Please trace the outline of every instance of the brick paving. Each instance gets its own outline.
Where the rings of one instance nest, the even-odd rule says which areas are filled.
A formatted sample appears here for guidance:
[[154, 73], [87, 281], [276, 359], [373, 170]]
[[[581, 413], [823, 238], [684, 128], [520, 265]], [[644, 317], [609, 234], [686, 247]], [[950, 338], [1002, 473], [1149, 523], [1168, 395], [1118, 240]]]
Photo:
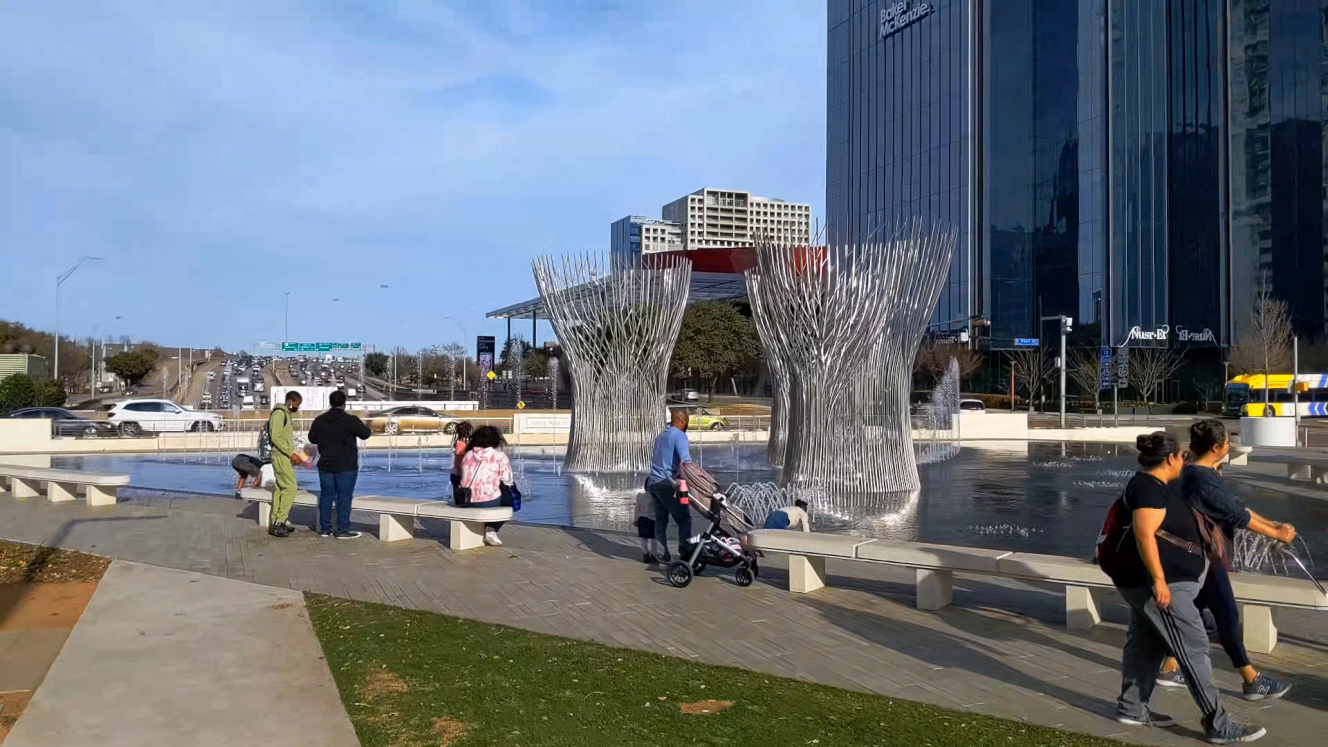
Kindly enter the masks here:
[[[1148, 744], [1191, 744], [1200, 735], [1195, 707], [1185, 693], [1159, 692], [1153, 706], [1183, 721], [1175, 731], [1129, 729], [1112, 721], [1124, 611], [1113, 599], [1104, 607], [1108, 623], [1090, 632], [1064, 630], [1061, 591], [997, 579], [957, 578], [954, 607], [937, 613], [915, 610], [910, 572], [858, 563], [830, 563], [831, 587], [807, 596], [789, 594], [780, 556], [768, 558], [759, 582], [744, 590], [713, 570], [683, 590], [669, 588], [658, 571], [642, 566], [632, 536], [511, 523], [502, 533], [506, 546], [455, 554], [445, 546], [446, 523], [423, 521], [417, 540], [392, 544], [374, 541], [375, 514], [355, 514], [367, 536], [353, 541], [324, 540], [305, 530], [284, 541], [269, 537], [254, 524], [254, 506], [229, 499], [136, 492], [115, 507], [94, 508], [0, 495], [0, 538], [64, 547], [262, 584], [431, 611], [811, 681]], [[1313, 744], [1328, 734], [1328, 629], [1320, 615], [1279, 611], [1284, 641], [1273, 656], [1255, 656], [1256, 664], [1297, 683], [1286, 701], [1256, 704], [1230, 699], [1232, 713], [1270, 728], [1265, 744]], [[1218, 648], [1213, 647], [1221, 688], [1229, 695], [1239, 691], [1239, 680]], [[313, 511], [297, 507], [293, 520], [312, 524]]]

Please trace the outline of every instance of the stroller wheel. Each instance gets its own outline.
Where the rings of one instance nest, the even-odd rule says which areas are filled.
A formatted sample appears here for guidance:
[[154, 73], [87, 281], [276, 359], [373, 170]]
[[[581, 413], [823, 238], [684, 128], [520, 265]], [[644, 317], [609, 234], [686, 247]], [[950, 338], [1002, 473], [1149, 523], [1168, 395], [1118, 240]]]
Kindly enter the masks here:
[[753, 583], [754, 579], [753, 571], [745, 565], [739, 567], [735, 573], [735, 580], [738, 585], [742, 587], [748, 587]]
[[693, 579], [693, 572], [691, 566], [685, 561], [674, 561], [669, 564], [667, 571], [668, 581], [674, 586], [678, 588], [683, 588], [689, 585]]
[[705, 562], [698, 559], [692, 566], [693, 575], [697, 576], [702, 575], [707, 566]]

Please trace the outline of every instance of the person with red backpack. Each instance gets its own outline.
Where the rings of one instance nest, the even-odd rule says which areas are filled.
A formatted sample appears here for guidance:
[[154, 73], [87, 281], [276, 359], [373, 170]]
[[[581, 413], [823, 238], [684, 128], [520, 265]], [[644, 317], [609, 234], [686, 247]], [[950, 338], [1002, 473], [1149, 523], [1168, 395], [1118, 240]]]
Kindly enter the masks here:
[[1099, 563], [1130, 608], [1129, 624], [1122, 656], [1122, 685], [1117, 704], [1117, 721], [1123, 724], [1165, 727], [1177, 723], [1171, 717], [1152, 712], [1149, 705], [1161, 663], [1169, 652], [1177, 658], [1190, 692], [1201, 711], [1206, 741], [1214, 745], [1253, 742], [1266, 734], [1266, 729], [1239, 724], [1228, 717], [1213, 679], [1208, 639], [1195, 601], [1218, 545], [1209, 521], [1187, 504], [1174, 484], [1185, 465], [1178, 441], [1164, 431], [1137, 437], [1138, 459], [1142, 469], [1134, 475], [1110, 512], [1098, 541], [1097, 554]]

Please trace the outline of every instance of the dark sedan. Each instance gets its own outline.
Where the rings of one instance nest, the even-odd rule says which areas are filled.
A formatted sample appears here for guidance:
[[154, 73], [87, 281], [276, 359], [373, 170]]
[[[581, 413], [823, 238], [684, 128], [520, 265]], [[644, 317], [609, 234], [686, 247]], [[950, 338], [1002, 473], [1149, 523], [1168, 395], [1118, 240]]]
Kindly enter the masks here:
[[114, 424], [108, 421], [94, 420], [82, 417], [62, 408], [41, 407], [17, 410], [8, 417], [20, 419], [52, 419], [52, 435], [82, 438], [111, 437], [117, 436], [118, 432]]

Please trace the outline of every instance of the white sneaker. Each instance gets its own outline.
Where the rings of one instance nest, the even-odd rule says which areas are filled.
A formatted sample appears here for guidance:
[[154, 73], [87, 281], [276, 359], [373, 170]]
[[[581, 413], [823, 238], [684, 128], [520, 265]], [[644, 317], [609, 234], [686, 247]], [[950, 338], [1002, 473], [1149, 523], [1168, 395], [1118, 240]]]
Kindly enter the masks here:
[[484, 536], [484, 544], [491, 546], [500, 546], [503, 544], [494, 530], [487, 530]]

